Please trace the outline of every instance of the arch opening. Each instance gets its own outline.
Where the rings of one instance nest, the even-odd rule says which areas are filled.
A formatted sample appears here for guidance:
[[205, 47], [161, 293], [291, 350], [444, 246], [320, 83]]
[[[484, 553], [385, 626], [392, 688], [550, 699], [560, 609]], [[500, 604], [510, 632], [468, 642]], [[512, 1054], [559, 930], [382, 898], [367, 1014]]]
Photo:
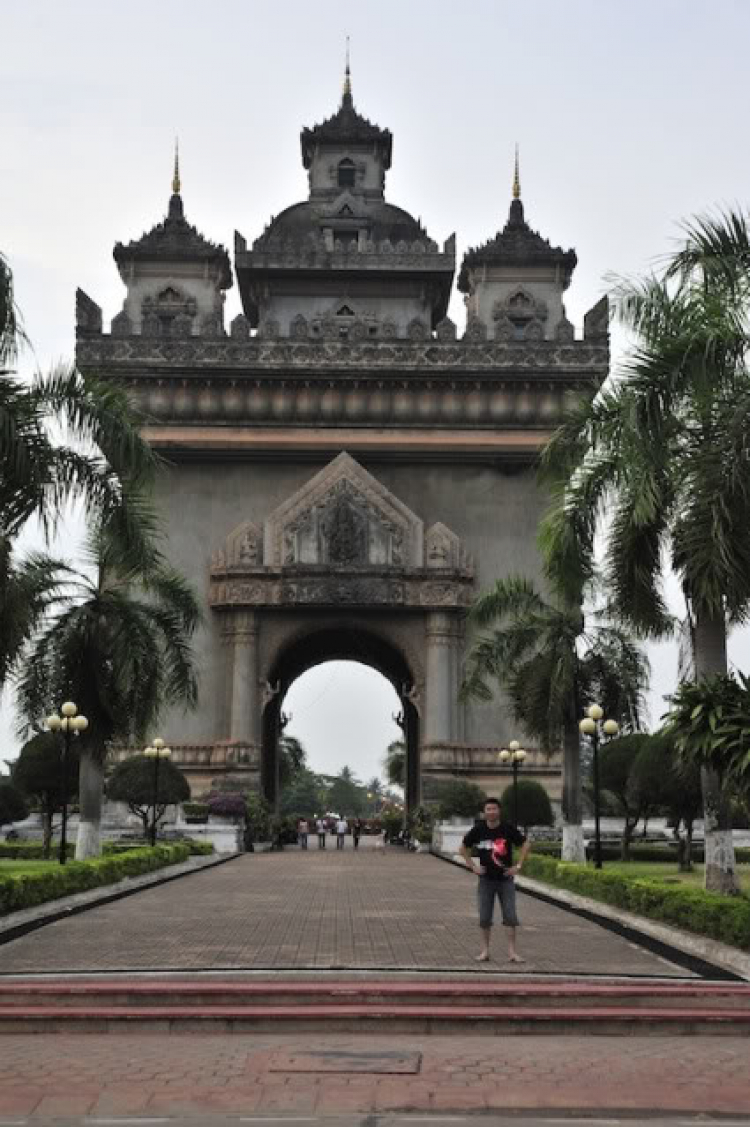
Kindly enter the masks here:
[[[302, 739], [304, 726], [294, 722], [293, 712], [290, 720], [288, 702], [294, 699], [293, 688], [308, 672], [331, 663], [353, 663], [378, 674], [392, 685], [391, 708], [392, 724], [388, 723], [386, 696], [383, 702], [383, 732], [391, 731], [394, 739], [401, 737], [406, 747], [404, 798], [407, 810], [418, 804], [420, 791], [419, 762], [419, 715], [412, 698], [414, 683], [412, 674], [404, 655], [393, 645], [375, 634], [343, 627], [313, 631], [296, 640], [281, 653], [274, 664], [270, 681], [275, 692], [265, 705], [262, 718], [261, 779], [262, 793], [274, 809], [278, 811], [280, 802], [279, 743], [282, 735], [294, 735]], [[357, 732], [349, 719], [345, 724], [342, 709], [341, 726], [347, 731], [331, 732], [339, 744], [347, 740], [356, 748]], [[348, 765], [357, 773], [357, 756], [355, 750]], [[390, 740], [386, 740], [380, 752], [381, 761]], [[381, 774], [382, 769], [367, 774]]]

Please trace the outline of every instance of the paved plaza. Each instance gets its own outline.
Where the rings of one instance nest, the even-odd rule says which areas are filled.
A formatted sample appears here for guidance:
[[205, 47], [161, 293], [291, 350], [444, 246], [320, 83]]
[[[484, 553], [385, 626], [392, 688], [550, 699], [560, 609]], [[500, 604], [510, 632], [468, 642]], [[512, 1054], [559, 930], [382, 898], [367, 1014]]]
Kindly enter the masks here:
[[560, 908], [520, 894], [519, 912], [522, 923], [520, 949], [527, 961], [520, 969], [507, 964], [503, 929], [496, 927], [492, 963], [481, 966], [475, 962], [478, 944], [475, 898], [476, 877], [431, 855], [369, 850], [312, 850], [302, 852], [295, 849], [280, 853], [244, 855], [218, 868], [200, 872], [49, 925], [0, 947], [0, 973], [54, 971], [191, 970], [389, 970], [398, 968], [475, 973], [520, 970], [525, 972], [606, 975], [685, 976], [690, 972], [608, 930]]
[[[410, 1110], [432, 1115], [499, 1112], [526, 1113], [540, 1109], [564, 1112], [648, 1112], [750, 1114], [750, 1048], [747, 1037], [646, 1037], [527, 1036], [484, 1039], [473, 1036], [367, 1036], [367, 1049], [421, 1053], [421, 1066], [417, 1075], [298, 1074], [276, 1069], [279, 1058], [310, 1044], [311, 1037], [235, 1035], [38, 1035], [2, 1038], [0, 1046], [0, 1124], [5, 1119], [90, 1116], [108, 1120], [108, 1127], [119, 1117], [181, 1117], [206, 1124], [208, 1113], [257, 1118], [343, 1115], [342, 1126], [359, 1122], [363, 1115]], [[313, 1039], [330, 1050], [351, 1050], [352, 1037], [330, 1035]]]

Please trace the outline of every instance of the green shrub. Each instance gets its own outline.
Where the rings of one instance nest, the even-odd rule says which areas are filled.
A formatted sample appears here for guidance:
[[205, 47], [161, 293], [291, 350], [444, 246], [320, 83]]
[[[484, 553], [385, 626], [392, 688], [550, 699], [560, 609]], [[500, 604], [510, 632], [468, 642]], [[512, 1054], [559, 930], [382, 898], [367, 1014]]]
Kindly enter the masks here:
[[[173, 839], [168, 844], [188, 845], [190, 856], [205, 856], [212, 855], [214, 850], [213, 844], [209, 841], [200, 841], [189, 838], [183, 839]], [[150, 846], [146, 840], [135, 841], [111, 841], [104, 843], [102, 852], [106, 855], [115, 854], [120, 854], [131, 851], [136, 848], [144, 848]]]
[[745, 949], [750, 949], [750, 900], [744, 897], [730, 898], [690, 887], [662, 885], [620, 874], [603, 872], [586, 866], [563, 863], [553, 858], [532, 853], [524, 863], [524, 870], [531, 877], [631, 912]]
[[48, 901], [118, 881], [126, 877], [138, 876], [187, 859], [191, 852], [186, 842], [172, 845], [158, 845], [153, 848], [137, 848], [114, 854], [110, 854], [84, 862], [74, 862], [43, 872], [11, 875], [0, 878], [0, 915], [32, 907]]
[[[678, 850], [676, 841], [665, 841], [664, 845], [652, 844], [631, 844], [629, 856], [631, 862], [654, 863], [673, 862], [677, 868], [678, 862]], [[561, 858], [561, 842], [543, 841], [533, 841], [533, 854]], [[619, 843], [605, 842], [602, 846], [602, 860], [607, 861], [621, 861], [621, 849]], [[736, 864], [750, 864], [750, 848], [735, 848]], [[704, 846], [700, 843], [694, 843], [691, 854], [693, 862], [704, 863]]]
[[[42, 860], [44, 856], [44, 843], [40, 841], [0, 842], [0, 858], [23, 860]], [[66, 856], [73, 857], [75, 850], [74, 842], [67, 842]], [[54, 847], [56, 856], [59, 845], [56, 841]]]

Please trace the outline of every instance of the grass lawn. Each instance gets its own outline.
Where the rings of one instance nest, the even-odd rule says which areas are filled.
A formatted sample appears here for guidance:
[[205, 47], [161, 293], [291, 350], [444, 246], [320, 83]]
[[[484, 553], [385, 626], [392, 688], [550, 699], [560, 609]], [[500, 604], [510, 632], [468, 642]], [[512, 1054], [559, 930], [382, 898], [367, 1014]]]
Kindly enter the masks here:
[[[612, 862], [604, 861], [603, 871], [612, 872], [639, 879], [644, 879], [660, 883], [682, 883], [701, 888], [704, 882], [704, 865], [695, 864], [692, 873], [679, 873], [675, 862]], [[738, 872], [743, 893], [750, 896], [750, 865], [738, 865]]]
[[24, 874], [29, 874], [47, 871], [50, 869], [58, 867], [58, 860], [53, 860], [47, 861], [35, 859], [28, 860], [22, 859], [8, 859], [0, 858], [0, 877], [4, 876]]

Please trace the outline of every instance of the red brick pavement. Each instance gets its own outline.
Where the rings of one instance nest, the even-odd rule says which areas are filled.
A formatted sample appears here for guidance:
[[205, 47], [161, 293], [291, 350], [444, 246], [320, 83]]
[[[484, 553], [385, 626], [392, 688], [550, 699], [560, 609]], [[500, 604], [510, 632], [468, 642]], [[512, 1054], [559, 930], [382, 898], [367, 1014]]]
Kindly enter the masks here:
[[[290, 1036], [202, 1035], [167, 1036], [122, 1034], [106, 1036], [41, 1034], [2, 1040], [0, 1058], [0, 1116], [91, 1115], [184, 1115], [282, 1112], [305, 1114], [392, 1111], [480, 1111], [565, 1110], [699, 1112], [736, 1115], [750, 1113], [750, 1045], [745, 1037], [530, 1037], [435, 1036], [431, 1038], [368, 1036], [366, 1049], [423, 1053], [421, 1072], [413, 1076], [284, 1073], [271, 1070], [280, 1053], [303, 1052], [313, 1047], [310, 1040]], [[315, 1039], [314, 1048], [352, 1050], [351, 1038], [333, 1035]]]
[[414, 968], [481, 973], [498, 969], [584, 974], [661, 976], [687, 973], [597, 925], [551, 905], [520, 894], [521, 948], [528, 961], [524, 968], [508, 967], [501, 927], [494, 940], [497, 962], [480, 966], [474, 962], [477, 946], [475, 894], [476, 878], [429, 855], [325, 850], [274, 854], [250, 855], [58, 922], [0, 947], [0, 973], [73, 970], [105, 971], [125, 969], [225, 969]]

